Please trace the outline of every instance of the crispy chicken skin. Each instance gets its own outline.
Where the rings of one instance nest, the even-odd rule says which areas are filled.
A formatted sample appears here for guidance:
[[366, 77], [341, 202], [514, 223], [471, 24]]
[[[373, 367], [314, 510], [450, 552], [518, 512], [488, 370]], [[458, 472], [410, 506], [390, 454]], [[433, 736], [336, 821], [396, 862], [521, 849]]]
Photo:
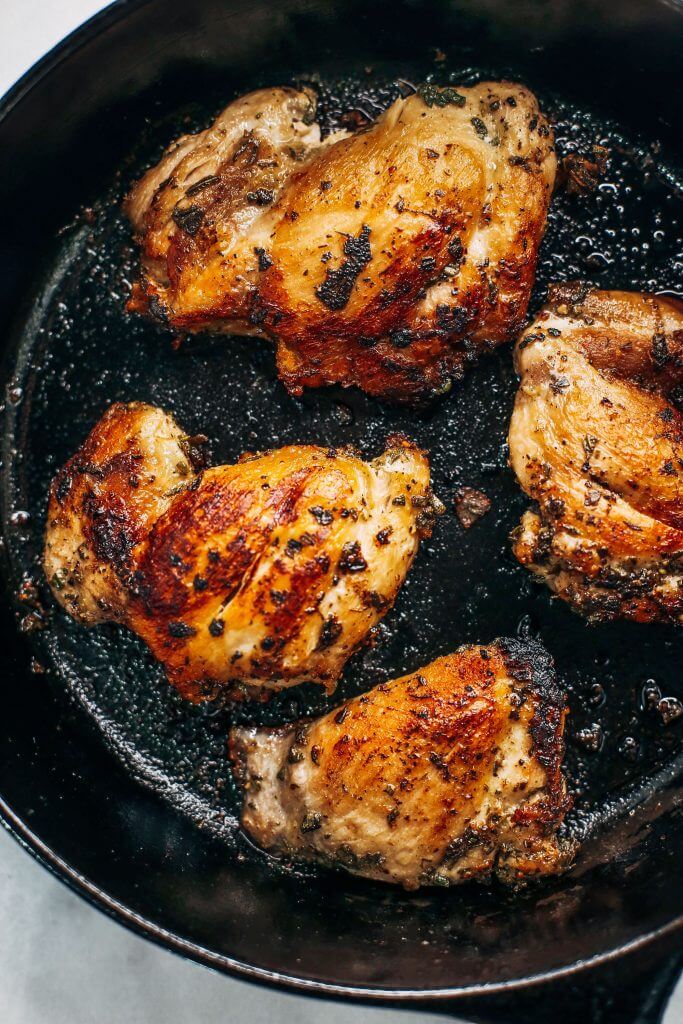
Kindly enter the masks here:
[[346, 868], [353, 873], [414, 888], [426, 884], [448, 885], [472, 879], [487, 880], [493, 876], [512, 883], [561, 870], [569, 861], [570, 847], [559, 843], [555, 833], [569, 805], [561, 770], [565, 700], [555, 681], [552, 662], [539, 643], [500, 639], [486, 647], [466, 646], [410, 675], [378, 686], [319, 719], [281, 728], [235, 728], [230, 737], [231, 756], [245, 792], [242, 825], [250, 836], [268, 850]]
[[556, 169], [552, 131], [529, 90], [508, 82], [484, 82], [468, 89], [427, 89], [395, 102], [371, 127], [350, 135], [341, 131], [321, 141], [312, 92], [289, 89], [263, 89], [231, 103], [208, 131], [181, 138], [131, 191], [126, 206], [142, 251], [143, 272], [129, 305], [183, 331], [207, 329], [260, 335], [276, 340], [279, 375], [291, 392], [332, 383], [359, 386], [372, 395], [409, 403], [447, 389], [479, 352], [516, 337], [525, 316]]
[[234, 693], [275, 690], [307, 680], [319, 682], [332, 691], [345, 663], [392, 604], [415, 556], [420, 537], [429, 533], [437, 504], [429, 489], [429, 465], [424, 453], [401, 437], [390, 438], [386, 452], [369, 463], [346, 451], [300, 445], [243, 457], [238, 463], [197, 471], [194, 439], [185, 437], [171, 416], [146, 404], [112, 405], [54, 480], [50, 494], [44, 556], [45, 572], [58, 602], [84, 625], [117, 620], [140, 635], [166, 670], [169, 680], [190, 700], [200, 700], [224, 686]]
[[670, 298], [637, 293], [590, 290], [575, 284], [552, 287], [548, 304], [518, 341], [515, 356], [521, 382], [511, 421], [509, 439], [511, 463], [523, 489], [536, 502], [513, 535], [515, 556], [578, 612], [594, 620], [623, 618], [644, 622], [679, 622], [683, 616], [683, 416], [667, 397], [683, 380], [683, 303]]

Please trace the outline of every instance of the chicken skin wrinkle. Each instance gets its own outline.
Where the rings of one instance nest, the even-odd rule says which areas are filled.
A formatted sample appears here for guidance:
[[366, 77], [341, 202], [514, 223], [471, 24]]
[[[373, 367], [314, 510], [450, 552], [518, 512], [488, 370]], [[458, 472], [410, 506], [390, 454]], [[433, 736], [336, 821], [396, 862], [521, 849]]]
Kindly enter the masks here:
[[291, 393], [328, 384], [354, 385], [382, 399], [410, 403], [447, 390], [480, 352], [514, 339], [524, 321], [557, 167], [552, 132], [534, 97], [525, 87], [507, 82], [486, 82], [462, 89], [428, 87], [395, 102], [369, 127], [351, 134], [341, 130], [323, 139], [315, 119], [315, 96], [310, 90], [264, 89], [232, 102], [208, 130], [179, 139], [133, 188], [126, 207], [142, 252], [142, 273], [129, 306], [182, 331], [212, 330], [261, 336], [276, 341], [279, 376]]
[[669, 398], [683, 380], [683, 303], [672, 298], [638, 293], [592, 290], [574, 284], [551, 287], [549, 302], [518, 342], [515, 358], [521, 381], [509, 430], [510, 462], [524, 491], [536, 502], [513, 535], [514, 555], [575, 610], [592, 620], [628, 619], [643, 622], [680, 622], [683, 617], [683, 416]]
[[569, 805], [562, 770], [565, 699], [555, 680], [551, 659], [539, 643], [500, 639], [488, 646], [466, 646], [407, 676], [379, 685], [319, 719], [279, 728], [234, 728], [229, 743], [237, 777], [244, 788], [242, 827], [260, 845], [270, 851], [346, 869], [352, 873], [414, 889], [422, 885], [446, 885], [495, 877], [511, 884], [562, 870], [571, 859], [572, 843], [555, 835]]
[[231, 696], [263, 694], [305, 681], [319, 682], [332, 692], [346, 661], [391, 606], [411, 566], [421, 537], [429, 534], [439, 505], [429, 489], [429, 465], [424, 453], [399, 435], [391, 438], [383, 455], [367, 462], [347, 451], [300, 445], [243, 457], [236, 464], [198, 470], [194, 439], [186, 437], [170, 415], [147, 404], [113, 404], [78, 451], [55, 477], [50, 493], [44, 557], [45, 572], [58, 602], [81, 623], [121, 622], [142, 637], [182, 695], [196, 702], [225, 689]]

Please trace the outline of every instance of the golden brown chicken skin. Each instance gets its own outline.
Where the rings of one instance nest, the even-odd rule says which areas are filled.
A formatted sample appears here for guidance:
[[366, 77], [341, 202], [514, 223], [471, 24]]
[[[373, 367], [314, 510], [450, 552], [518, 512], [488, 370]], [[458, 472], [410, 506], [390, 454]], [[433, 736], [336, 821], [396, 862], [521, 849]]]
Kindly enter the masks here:
[[427, 89], [395, 102], [371, 127], [350, 135], [340, 131], [322, 141], [315, 119], [315, 98], [310, 91], [268, 88], [231, 103], [208, 131], [181, 138], [133, 189], [126, 206], [142, 250], [143, 272], [130, 306], [182, 330], [218, 330], [266, 336], [276, 341], [279, 375], [291, 392], [333, 383], [356, 386], [385, 399], [410, 403], [447, 389], [479, 352], [514, 338], [524, 321], [556, 170], [552, 132], [531, 92], [510, 82], [485, 82], [470, 88]]
[[424, 453], [401, 437], [390, 438], [386, 452], [369, 463], [348, 452], [301, 445], [244, 457], [236, 464], [199, 470], [193, 445], [167, 413], [142, 403], [114, 404], [54, 480], [50, 494], [44, 556], [45, 572], [58, 602], [84, 625], [107, 621], [122, 622], [143, 638], [183, 696], [198, 701], [224, 687], [234, 694], [267, 692], [305, 681], [319, 682], [332, 691], [345, 663], [392, 604], [416, 554], [420, 537], [429, 533], [438, 506], [429, 489], [429, 466]]
[[550, 658], [538, 643], [502, 639], [488, 646], [466, 646], [409, 675], [378, 686], [319, 719], [281, 728], [236, 728], [231, 735], [231, 754], [245, 792], [242, 825], [251, 837], [267, 850], [333, 865], [367, 877], [400, 884], [410, 889], [426, 884], [445, 885], [495, 876], [512, 883], [561, 870], [569, 860], [571, 845], [560, 843], [555, 834], [569, 805], [562, 772], [565, 699], [556, 683]]
[[590, 290], [575, 284], [552, 287], [548, 304], [521, 337], [514, 354], [521, 382], [511, 422], [509, 438], [511, 463], [524, 490], [536, 502], [512, 537], [516, 557], [577, 611], [594, 620], [625, 618], [643, 622], [679, 622], [683, 616], [683, 416], [667, 397], [683, 380], [683, 304], [675, 299], [638, 293]]

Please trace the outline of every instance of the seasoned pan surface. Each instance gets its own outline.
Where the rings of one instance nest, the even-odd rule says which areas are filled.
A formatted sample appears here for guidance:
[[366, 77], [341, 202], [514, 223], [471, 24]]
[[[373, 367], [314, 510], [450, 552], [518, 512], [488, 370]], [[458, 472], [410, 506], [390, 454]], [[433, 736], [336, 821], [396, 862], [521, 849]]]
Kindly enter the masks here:
[[[21, 330], [6, 398], [7, 549], [20, 629], [30, 638], [36, 674], [46, 671], [54, 687], [67, 691], [85, 711], [128, 770], [216, 839], [215, 857], [245, 859], [285, 888], [290, 884], [351, 901], [356, 924], [374, 913], [409, 916], [424, 941], [448, 944], [442, 929], [434, 939], [434, 922], [448, 917], [453, 934], [556, 898], [562, 906], [585, 872], [609, 859], [621, 834], [624, 864], [628, 866], [628, 814], [676, 775], [683, 721], [682, 636], [676, 629], [619, 623], [591, 627], [536, 585], [511, 556], [508, 536], [528, 504], [507, 466], [506, 433], [516, 386], [509, 348], [483, 360], [447, 397], [420, 414], [386, 407], [357, 392], [328, 389], [290, 398], [276, 379], [272, 349], [267, 342], [221, 337], [178, 338], [123, 311], [136, 270], [134, 248], [119, 203], [133, 180], [179, 132], [203, 127], [230, 96], [265, 83], [312, 81], [319, 91], [323, 127], [330, 131], [349, 118], [375, 117], [401, 91], [429, 75], [440, 81], [469, 82], [488, 75], [515, 75], [514, 68], [474, 69], [444, 62], [439, 56], [420, 65], [284, 69], [235, 85], [223, 83], [169, 112], [150, 110], [148, 127], [137, 148], [63, 231], [54, 257], [35, 287], [33, 310]], [[137, 639], [113, 625], [85, 631], [60, 612], [48, 597], [39, 565], [48, 483], [111, 401], [145, 400], [170, 410], [189, 433], [208, 434], [215, 463], [233, 461], [243, 452], [299, 442], [356, 446], [365, 454], [377, 454], [388, 434], [401, 430], [431, 453], [434, 489], [448, 509], [421, 552], [376, 644], [355, 655], [333, 699], [311, 686], [291, 690], [266, 703], [190, 706], [176, 695]], [[238, 831], [239, 797], [227, 763], [227, 734], [231, 723], [279, 723], [326, 710], [335, 702], [465, 644], [511, 634], [538, 636], [552, 653], [571, 700], [566, 773], [576, 802], [566, 828], [588, 844], [572, 876], [524, 896], [464, 890], [410, 897], [379, 886], [273, 862], [251, 847]], [[560, 156], [606, 146], [610, 158], [598, 189], [580, 197], [560, 189], [553, 201], [531, 310], [538, 308], [550, 280], [580, 279], [599, 286], [673, 292], [683, 282], [683, 175], [667, 153], [553, 94], [536, 89], [554, 123]], [[466, 532], [454, 513], [454, 493], [463, 484], [484, 491], [492, 510]]]

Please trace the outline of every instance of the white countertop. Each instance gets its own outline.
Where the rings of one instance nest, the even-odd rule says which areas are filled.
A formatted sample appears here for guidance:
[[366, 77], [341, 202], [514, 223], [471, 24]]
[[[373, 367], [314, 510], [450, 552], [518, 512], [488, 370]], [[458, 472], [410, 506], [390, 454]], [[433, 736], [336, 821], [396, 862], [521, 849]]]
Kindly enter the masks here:
[[[44, 870], [0, 828], [0, 1024], [218, 1024], [239, 1020], [251, 1024], [278, 1024], [285, 1021], [307, 1024], [321, 1020], [321, 1002], [269, 990], [225, 977], [161, 949], [132, 934], [97, 911]], [[101, 0], [0, 0], [0, 95], [43, 54], [75, 27], [105, 5]], [[322, 1015], [328, 1024], [424, 1024], [425, 1014], [326, 1003]], [[674, 993], [664, 1024], [683, 1024], [683, 982]]]

